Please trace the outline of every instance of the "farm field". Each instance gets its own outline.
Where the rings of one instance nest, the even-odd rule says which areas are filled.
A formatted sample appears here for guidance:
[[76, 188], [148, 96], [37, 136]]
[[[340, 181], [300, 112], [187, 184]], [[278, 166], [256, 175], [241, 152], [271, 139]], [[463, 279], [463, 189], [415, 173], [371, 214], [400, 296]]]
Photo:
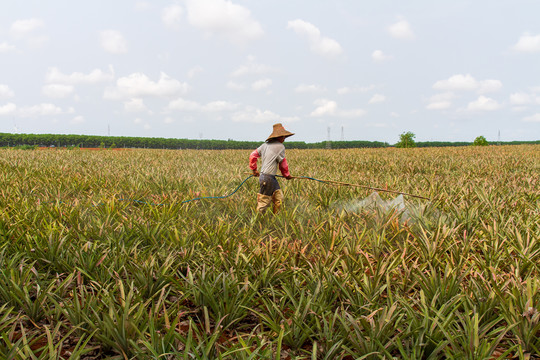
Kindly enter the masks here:
[[[540, 145], [408, 149], [286, 150], [291, 174], [391, 189], [427, 197], [433, 201], [405, 197], [409, 218], [395, 211], [358, 206], [373, 192], [361, 188], [339, 187], [308, 180], [279, 180], [286, 197], [280, 214], [257, 216], [255, 206], [258, 181], [250, 178], [233, 196], [222, 200], [209, 199], [181, 204], [196, 197], [230, 194], [247, 176], [249, 151], [143, 150], [0, 150], [0, 359], [451, 359], [538, 358], [540, 347]], [[385, 201], [396, 196], [380, 192]]]

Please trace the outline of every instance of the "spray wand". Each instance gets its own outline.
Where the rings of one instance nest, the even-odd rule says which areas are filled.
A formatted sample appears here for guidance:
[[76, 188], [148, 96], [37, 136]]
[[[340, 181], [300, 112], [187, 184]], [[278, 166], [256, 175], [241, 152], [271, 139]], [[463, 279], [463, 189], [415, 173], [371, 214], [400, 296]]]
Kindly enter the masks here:
[[[305, 176], [296, 176], [291, 179], [305, 179], [315, 181], [332, 185], [341, 186], [357, 187], [381, 192], [385, 192], [397, 194], [428, 200], [432, 199], [425, 197], [408, 193], [402, 192], [386, 189], [379, 188], [356, 184], [342, 182], [330, 180], [323, 180]], [[284, 178], [285, 176], [277, 175], [275, 176]]]

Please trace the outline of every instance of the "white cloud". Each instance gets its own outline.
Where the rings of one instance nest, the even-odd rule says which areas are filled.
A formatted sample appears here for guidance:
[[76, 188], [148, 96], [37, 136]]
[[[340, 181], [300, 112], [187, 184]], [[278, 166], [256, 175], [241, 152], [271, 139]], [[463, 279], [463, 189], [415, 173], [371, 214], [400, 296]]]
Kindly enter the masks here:
[[414, 32], [413, 32], [409, 23], [405, 20], [401, 20], [396, 23], [388, 27], [388, 31], [391, 36], [395, 38], [400, 39], [410, 40], [415, 38]]
[[175, 119], [171, 117], [167, 117], [164, 119], [164, 123], [167, 124], [171, 124], [175, 122]]
[[149, 10], [152, 6], [153, 5], [149, 2], [145, 1], [137, 1], [135, 4], [135, 9], [138, 11], [145, 11]]
[[532, 35], [528, 33], [524, 33], [519, 39], [516, 45], [513, 46], [514, 50], [521, 52], [526, 52], [531, 53], [536, 52], [540, 52], [540, 34], [536, 35]]
[[[53, 104], [49, 103], [41, 103], [41, 104], [29, 107], [19, 109], [19, 114], [24, 117], [46, 116], [57, 115], [64, 113], [64, 111], [59, 107]], [[67, 112], [69, 113], [73, 111], [73, 109], [69, 109]]]
[[261, 79], [254, 82], [253, 82], [251, 86], [253, 90], [258, 91], [263, 90], [271, 86], [272, 84], [272, 80], [267, 78], [265, 79]]
[[215, 36], [222, 37], [235, 44], [244, 44], [250, 41], [260, 38], [264, 33], [263, 29], [257, 21], [253, 19], [249, 10], [241, 5], [235, 4], [228, 0], [186, 0], [186, 8], [188, 17], [188, 21], [191, 25], [204, 31], [207, 36]]
[[271, 111], [267, 110], [262, 110], [251, 106], [232, 114], [231, 119], [235, 122], [259, 123], [281, 122], [288, 123], [300, 120], [298, 117], [284, 117]]
[[443, 93], [436, 94], [432, 96], [431, 95], [430, 101], [440, 101], [451, 100], [457, 97], [456, 96], [453, 92], [445, 92]]
[[[30, 47], [35, 49], [43, 47], [49, 40], [48, 36], [42, 33], [38, 33], [36, 30], [44, 26], [44, 22], [40, 19], [34, 18], [28, 19], [18, 20], [12, 23], [9, 32], [15, 39], [20, 40], [25, 40], [26, 44]], [[5, 42], [0, 45], [0, 53], [15, 50], [15, 47]]]
[[14, 96], [14, 92], [10, 89], [8, 85], [2, 84], [0, 84], [0, 98], [10, 98]]
[[472, 111], [492, 111], [497, 110], [502, 106], [496, 102], [496, 101], [490, 98], [483, 96], [479, 96], [477, 100], [474, 101], [469, 103], [467, 107], [467, 110]]
[[478, 84], [476, 80], [469, 74], [465, 75], [459, 74], [458, 75], [454, 75], [449, 78], [450, 79], [437, 81], [433, 86], [434, 89], [441, 90], [474, 90], [478, 88]]
[[366, 113], [366, 111], [362, 109], [352, 109], [350, 110], [340, 110], [336, 115], [337, 117], [348, 118], [352, 118], [361, 117], [365, 115]]
[[456, 74], [445, 80], [440, 80], [436, 82], [432, 87], [437, 90], [456, 91], [476, 91], [480, 93], [492, 92], [497, 91], [502, 88], [502, 83], [498, 80], [489, 79], [487, 80], [479, 81], [469, 74], [464, 75], [462, 74]]
[[386, 98], [384, 95], [380, 94], [374, 94], [368, 102], [370, 104], [374, 104], [381, 103], [385, 102]]
[[233, 81], [229, 81], [226, 85], [227, 88], [231, 90], [237, 91], [241, 91], [245, 89], [247, 87], [244, 85]]
[[387, 55], [385, 54], [380, 50], [376, 50], [372, 53], [372, 57], [373, 61], [380, 63], [381, 62], [392, 59], [392, 56]]
[[172, 110], [183, 111], [201, 111], [202, 113], [203, 106], [197, 102], [180, 98], [177, 99], [172, 101], [168, 104], [168, 109]]
[[352, 93], [357, 93], [355, 92], [361, 93], [365, 93], [370, 91], [376, 88], [376, 86], [374, 85], [370, 85], [368, 86], [343, 87], [337, 90], [338, 94], [342, 95]]
[[28, 19], [18, 20], [13, 23], [10, 28], [10, 33], [15, 36], [23, 36], [34, 31], [36, 29], [43, 26], [44, 24], [42, 20], [34, 18]]
[[61, 72], [58, 68], [54, 67], [48, 69], [46, 76], [46, 82], [50, 83], [67, 84], [71, 85], [82, 84], [94, 84], [102, 82], [108, 82], [114, 80], [114, 72], [112, 66], [109, 66], [110, 73], [107, 73], [99, 69], [93, 69], [90, 73], [86, 74], [79, 72], [74, 72], [70, 74], [65, 74]]
[[332, 100], [324, 99], [318, 99], [313, 103], [317, 106], [310, 114], [310, 116], [315, 117], [321, 117], [326, 116], [347, 118], [358, 117], [365, 115], [366, 111], [362, 109], [342, 110], [338, 108], [337, 102]]
[[27, 44], [32, 48], [39, 48], [43, 47], [47, 44], [49, 40], [48, 36], [44, 35], [39, 35], [37, 36], [33, 36], [27, 39]]
[[317, 54], [328, 57], [335, 57], [341, 55], [343, 52], [341, 45], [335, 40], [328, 37], [322, 36], [320, 30], [314, 25], [301, 19], [297, 19], [289, 22], [287, 28], [293, 29], [297, 34], [306, 38], [312, 51]]
[[144, 103], [143, 99], [139, 98], [133, 98], [126, 101], [124, 103], [124, 110], [127, 112], [146, 112], [149, 110], [148, 109]]
[[527, 105], [532, 103], [534, 98], [530, 95], [526, 93], [515, 93], [510, 95], [510, 104], [515, 105]]
[[256, 58], [251, 55], [247, 57], [247, 62], [243, 65], [241, 65], [238, 69], [234, 70], [231, 74], [232, 77], [239, 77], [251, 75], [261, 75], [276, 72], [277, 70], [269, 66], [256, 62]]
[[182, 98], [178, 98], [178, 99], [171, 101], [168, 106], [169, 110], [181, 111], [192, 112], [204, 112], [208, 113], [213, 112], [213, 113], [227, 111], [233, 111], [237, 109], [239, 105], [225, 101], [213, 101], [206, 104], [201, 104], [197, 102], [190, 100], [186, 100]]
[[325, 99], [319, 99], [314, 102], [317, 107], [312, 111], [310, 115], [314, 117], [327, 116], [327, 115], [334, 116], [337, 111], [337, 102], [331, 100]]
[[0, 116], [3, 115], [11, 115], [15, 113], [17, 109], [16, 105], [12, 103], [8, 103], [8, 104], [0, 106]]
[[183, 8], [179, 5], [174, 4], [163, 9], [162, 14], [162, 20], [166, 27], [173, 29], [177, 29], [182, 19], [182, 16], [184, 12]]
[[149, 77], [142, 73], [134, 73], [126, 77], [122, 77], [117, 80], [115, 88], [106, 88], [104, 95], [104, 99], [115, 100], [148, 97], [167, 97], [184, 94], [188, 91], [189, 87], [188, 83], [182, 83], [179, 81], [170, 77], [166, 74], [162, 72], [158, 81], [156, 82], [152, 81]]
[[144, 130], [149, 130], [151, 129], [151, 125], [147, 122], [144, 122], [144, 120], [140, 118], [135, 118], [133, 121], [134, 124], [141, 125], [141, 123]]
[[525, 122], [536, 122], [540, 123], [540, 113], [536, 113], [536, 114], [526, 117], [522, 119]]
[[204, 70], [202, 66], [197, 65], [189, 70], [187, 74], [187, 77], [191, 79], [200, 73], [202, 73]]
[[121, 32], [114, 30], [105, 30], [100, 33], [101, 45], [104, 49], [106, 51], [113, 54], [119, 54], [126, 53], [128, 49], [127, 48], [127, 42]]
[[85, 118], [84, 117], [79, 115], [79, 116], [74, 117], [71, 121], [72, 124], [80, 124], [85, 122]]
[[6, 42], [2, 42], [1, 44], [0, 42], [0, 53], [5, 53], [13, 51], [16, 49], [15, 46], [10, 44]]
[[305, 84], [301, 84], [296, 87], [294, 91], [297, 93], [318, 93], [327, 91], [327, 90], [324, 86], [316, 84], [307, 85]]
[[426, 109], [433, 110], [441, 110], [448, 109], [451, 105], [452, 104], [450, 101], [446, 101], [442, 100], [444, 101], [437, 101], [429, 103], [426, 107]]
[[42, 87], [42, 93], [46, 96], [52, 98], [64, 98], [68, 96], [74, 92], [74, 88], [72, 85], [58, 84], [50, 84]]
[[238, 105], [236, 104], [225, 101], [213, 101], [208, 103], [203, 107], [203, 111], [210, 112], [232, 111], [238, 108]]
[[434, 95], [429, 99], [429, 103], [426, 107], [427, 109], [432, 110], [442, 110], [450, 108], [452, 104], [451, 100], [455, 98], [455, 97], [454, 93], [450, 92], [444, 92], [446, 93], [442, 93]]
[[527, 106], [513, 106], [512, 109], [515, 112], [524, 112], [529, 110]]
[[478, 91], [480, 93], [495, 92], [501, 89], [502, 87], [502, 82], [498, 80], [488, 79], [489, 80], [484, 80], [479, 82], [479, 86]]

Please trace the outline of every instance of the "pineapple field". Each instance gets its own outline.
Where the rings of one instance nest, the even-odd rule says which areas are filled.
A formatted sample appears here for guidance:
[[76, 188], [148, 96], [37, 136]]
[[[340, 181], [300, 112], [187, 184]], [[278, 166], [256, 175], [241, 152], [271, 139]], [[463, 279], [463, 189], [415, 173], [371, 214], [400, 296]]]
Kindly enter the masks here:
[[222, 199], [187, 200], [229, 194], [247, 178], [249, 151], [239, 150], [14, 150], [0, 149], [0, 359], [473, 359], [533, 359], [540, 355], [540, 145], [448, 148], [317, 150], [286, 150], [291, 175], [339, 181], [415, 194], [431, 200], [403, 196], [402, 208], [383, 206], [396, 198], [396, 194], [379, 192], [380, 200], [368, 206], [365, 199], [376, 195], [369, 190], [299, 179], [279, 180], [286, 197], [280, 214], [256, 214], [257, 178], [248, 179], [232, 196]]

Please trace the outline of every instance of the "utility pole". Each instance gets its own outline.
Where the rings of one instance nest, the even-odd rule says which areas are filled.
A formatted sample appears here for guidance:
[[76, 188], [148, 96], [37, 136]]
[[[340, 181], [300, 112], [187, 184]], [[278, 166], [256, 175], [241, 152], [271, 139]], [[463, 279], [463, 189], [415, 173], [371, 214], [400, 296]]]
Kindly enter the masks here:
[[110, 124], [108, 124], [108, 136], [110, 136]]
[[501, 142], [500, 137], [500, 128], [498, 131], [498, 144], [499, 146]]
[[326, 149], [331, 149], [331, 139], [330, 135], [331, 129], [330, 127], [327, 127], [327, 138]]
[[344, 138], [344, 128], [342, 125], [341, 130], [341, 141], [342, 141], [346, 140]]

